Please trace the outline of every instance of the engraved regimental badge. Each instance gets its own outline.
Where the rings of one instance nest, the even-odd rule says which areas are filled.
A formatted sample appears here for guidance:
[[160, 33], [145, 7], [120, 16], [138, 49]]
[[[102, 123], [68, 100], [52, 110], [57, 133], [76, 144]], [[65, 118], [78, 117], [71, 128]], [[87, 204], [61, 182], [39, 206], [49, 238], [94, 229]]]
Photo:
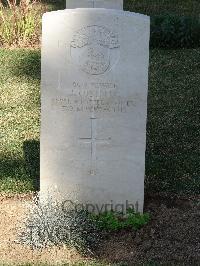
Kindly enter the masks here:
[[74, 63], [83, 71], [88, 74], [93, 75], [98, 75], [102, 74], [111, 69], [118, 59], [119, 55], [119, 49], [120, 45], [119, 42], [118, 35], [110, 30], [102, 26], [93, 25], [93, 26], [84, 27], [76, 32], [75, 33], [71, 42], [71, 56]]

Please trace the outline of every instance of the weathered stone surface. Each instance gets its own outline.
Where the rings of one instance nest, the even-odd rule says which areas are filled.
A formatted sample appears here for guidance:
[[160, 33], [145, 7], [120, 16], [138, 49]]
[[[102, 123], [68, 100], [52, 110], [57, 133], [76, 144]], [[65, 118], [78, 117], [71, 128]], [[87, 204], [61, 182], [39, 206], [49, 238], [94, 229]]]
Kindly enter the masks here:
[[114, 9], [118, 9], [123, 10], [123, 0], [66, 0], [66, 8], [70, 9], [77, 8], [99, 8]]
[[127, 202], [138, 205], [140, 212], [143, 208], [145, 161], [146, 131], [148, 76], [149, 46], [149, 17], [133, 13], [108, 9], [73, 9], [46, 13], [43, 18], [42, 63], [42, 110], [41, 143], [41, 189], [44, 194], [50, 188], [56, 188], [68, 197], [74, 195], [77, 200], [84, 203], [98, 204], [100, 208], [105, 204], [123, 204]]

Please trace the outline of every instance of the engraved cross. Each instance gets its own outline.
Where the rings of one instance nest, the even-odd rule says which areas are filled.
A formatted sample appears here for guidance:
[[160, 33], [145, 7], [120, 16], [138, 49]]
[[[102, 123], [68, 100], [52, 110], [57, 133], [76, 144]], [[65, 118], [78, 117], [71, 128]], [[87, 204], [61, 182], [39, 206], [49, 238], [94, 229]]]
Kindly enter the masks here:
[[97, 138], [96, 133], [96, 122], [97, 118], [93, 117], [91, 119], [90, 117], [91, 125], [91, 132], [90, 137], [80, 138], [80, 141], [83, 143], [92, 145], [91, 146], [90, 152], [91, 154], [91, 166], [90, 173], [91, 175], [95, 175], [96, 173], [96, 165], [97, 161], [96, 150], [96, 145], [97, 143], [102, 144], [109, 144], [110, 137], [107, 139], [101, 139]]

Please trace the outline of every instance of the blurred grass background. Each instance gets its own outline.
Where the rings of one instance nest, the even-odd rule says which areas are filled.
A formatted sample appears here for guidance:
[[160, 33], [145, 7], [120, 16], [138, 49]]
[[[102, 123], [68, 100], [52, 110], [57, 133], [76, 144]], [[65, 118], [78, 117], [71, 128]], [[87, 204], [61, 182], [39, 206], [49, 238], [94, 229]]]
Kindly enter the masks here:
[[[161, 50], [157, 49], [152, 49], [150, 55], [150, 66], [147, 131], [146, 176], [146, 191], [151, 192], [164, 191], [193, 194], [200, 192], [200, 152], [199, 148], [200, 130], [200, 110], [199, 106], [200, 92], [199, 86], [200, 82], [200, 77], [199, 73], [200, 65], [200, 49]], [[39, 153], [40, 99], [40, 50], [18, 49], [9, 50], [7, 49], [0, 49], [0, 123], [1, 127], [0, 134], [0, 191], [23, 192], [38, 189], [39, 167]]]
[[168, 13], [182, 16], [185, 15], [195, 15], [199, 16], [200, 12], [200, 1], [198, 0], [175, 0], [177, 1], [171, 0], [124, 0], [124, 9], [128, 11], [142, 13], [150, 16], [155, 15], [160, 15]]
[[[124, 10], [141, 13], [152, 16], [153, 15], [159, 15], [168, 13], [180, 15], [195, 15], [199, 16], [200, 12], [200, 1], [198, 0], [175, 0], [177, 1], [171, 0], [124, 0]], [[56, 10], [57, 9], [65, 9], [65, 0], [41, 0], [42, 3], [47, 5], [52, 9]]]
[[[195, 47], [200, 47], [200, 0], [178, 0], [174, 1], [170, 0], [124, 0], [124, 9], [129, 11], [141, 13], [151, 16], [151, 45], [153, 48], [158, 47], [176, 48], [177, 47], [186, 47], [190, 48]], [[0, 47], [29, 47], [38, 48], [40, 47], [41, 33], [41, 18], [43, 13], [52, 10], [64, 9], [66, 5], [64, 0], [20, 0], [16, 1], [10, 0], [0, 0]]]

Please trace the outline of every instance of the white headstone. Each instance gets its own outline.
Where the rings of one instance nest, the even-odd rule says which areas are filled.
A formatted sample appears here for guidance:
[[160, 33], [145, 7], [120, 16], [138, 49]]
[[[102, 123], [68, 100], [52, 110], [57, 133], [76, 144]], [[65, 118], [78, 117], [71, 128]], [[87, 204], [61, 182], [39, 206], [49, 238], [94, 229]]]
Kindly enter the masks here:
[[41, 192], [45, 193], [50, 189], [56, 188], [67, 197], [72, 194], [76, 194], [76, 199], [83, 203], [90, 203], [103, 209], [106, 204], [113, 204], [113, 209], [120, 208], [119, 204], [131, 204], [138, 205], [139, 211], [143, 210], [145, 164], [146, 130], [148, 78], [149, 50], [149, 36], [150, 26], [149, 17], [133, 13], [108, 9], [68, 9], [46, 13], [43, 17], [42, 57], [42, 122], [41, 129]]
[[66, 0], [66, 8], [70, 9], [77, 8], [99, 8], [114, 9], [118, 9], [123, 10], [123, 0]]

